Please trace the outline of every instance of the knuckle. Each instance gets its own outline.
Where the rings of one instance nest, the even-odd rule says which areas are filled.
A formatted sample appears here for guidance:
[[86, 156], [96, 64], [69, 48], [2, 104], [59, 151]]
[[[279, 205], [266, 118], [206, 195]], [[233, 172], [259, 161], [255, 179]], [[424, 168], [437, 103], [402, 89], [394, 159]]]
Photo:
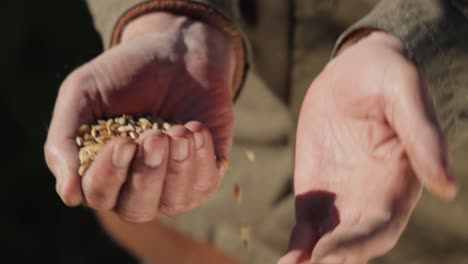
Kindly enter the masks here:
[[189, 210], [188, 206], [183, 204], [179, 204], [169, 203], [162, 201], [159, 207], [159, 211], [161, 215], [168, 217], [176, 216], [181, 214]]
[[49, 140], [48, 140], [44, 143], [43, 148], [43, 150], [46, 157], [50, 155], [51, 155], [52, 151], [53, 151], [53, 147]]
[[164, 181], [167, 174], [157, 170], [157, 168], [151, 168], [143, 166], [140, 168], [138, 168], [138, 171], [134, 171], [130, 178], [132, 178], [130, 182], [129, 187], [131, 187], [133, 191], [138, 192], [155, 192], [155, 189], [158, 189], [159, 187], [164, 185]]
[[85, 64], [71, 73], [64, 81], [61, 88], [67, 90], [75, 90], [79, 87], [86, 87], [92, 84], [94, 84], [94, 77], [91, 71], [87, 70], [89, 67]]
[[86, 193], [86, 199], [88, 206], [95, 209], [104, 210], [108, 210], [112, 209], [113, 205], [111, 200], [107, 197], [106, 193], [102, 190], [96, 189], [94, 189], [87, 192]]
[[162, 182], [164, 179], [164, 175], [160, 173], [155, 173], [153, 168], [145, 167], [147, 166], [143, 166], [139, 168], [138, 167], [138, 171], [135, 171], [131, 177], [131, 182], [130, 186], [134, 192], [140, 192], [147, 191], [149, 187], [149, 186], [153, 186], [157, 182]]
[[47, 166], [52, 170], [55, 165], [56, 159], [55, 157], [57, 152], [57, 148], [49, 141], [46, 141], [43, 148], [45, 158]]
[[122, 184], [126, 181], [128, 172], [127, 168], [117, 168], [111, 163], [113, 162], [108, 160], [104, 157], [100, 157], [99, 155], [105, 155], [109, 153], [99, 153], [97, 158], [94, 163], [92, 163], [90, 169], [89, 167], [90, 176], [88, 180], [90, 181], [90, 185], [97, 189], [103, 190], [107, 188], [123, 185]]
[[154, 213], [141, 211], [133, 210], [128, 209], [124, 207], [120, 207], [117, 209], [117, 213], [122, 220], [126, 222], [133, 223], [144, 223], [149, 222], [153, 220], [155, 216]]
[[214, 192], [217, 188], [218, 184], [216, 180], [209, 180], [205, 179], [201, 181], [199, 181], [193, 185], [193, 190], [197, 193], [210, 194]]
[[104, 165], [101, 171], [100, 169], [99, 175], [99, 179], [98, 177], [95, 184], [102, 186], [105, 188], [104, 186], [119, 186], [123, 184], [126, 180], [127, 176], [127, 170], [125, 169], [116, 169], [112, 167], [114, 166], [108, 166], [104, 167]]

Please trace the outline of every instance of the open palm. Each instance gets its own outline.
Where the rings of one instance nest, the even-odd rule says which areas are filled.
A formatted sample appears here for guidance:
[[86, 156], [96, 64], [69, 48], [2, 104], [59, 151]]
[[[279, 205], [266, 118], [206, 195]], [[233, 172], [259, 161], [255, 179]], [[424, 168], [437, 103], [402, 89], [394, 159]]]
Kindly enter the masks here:
[[296, 225], [292, 234], [289, 252], [281, 259], [280, 263], [344, 263], [365, 263], [370, 259], [385, 253], [395, 245], [421, 193], [421, 182], [437, 195], [451, 199], [457, 190], [447, 164], [447, 151], [443, 136], [437, 124], [430, 95], [416, 67], [406, 58], [400, 41], [383, 33], [375, 33], [345, 51], [331, 62], [311, 85], [304, 100], [300, 116], [297, 134], [295, 180], [296, 208]]

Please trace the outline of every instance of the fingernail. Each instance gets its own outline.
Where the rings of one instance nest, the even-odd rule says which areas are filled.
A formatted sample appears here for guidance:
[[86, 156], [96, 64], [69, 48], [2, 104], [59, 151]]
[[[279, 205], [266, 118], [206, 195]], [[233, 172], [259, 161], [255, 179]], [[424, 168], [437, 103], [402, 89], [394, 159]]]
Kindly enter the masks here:
[[121, 168], [128, 167], [130, 164], [133, 158], [135, 152], [136, 146], [135, 144], [127, 142], [123, 143], [118, 144], [114, 147], [112, 159], [113, 165], [119, 168]]
[[195, 145], [196, 149], [199, 149], [203, 147], [204, 143], [204, 137], [203, 132], [196, 132], [195, 134], [194, 132], [194, 137]]
[[162, 132], [154, 136], [151, 136], [146, 139], [143, 145], [144, 151], [144, 162], [146, 166], [153, 167], [159, 166], [162, 162], [166, 153], [167, 145], [167, 139]]
[[187, 159], [189, 154], [189, 143], [188, 139], [184, 138], [173, 138], [173, 139], [171, 143], [171, 158], [176, 161], [183, 161]]

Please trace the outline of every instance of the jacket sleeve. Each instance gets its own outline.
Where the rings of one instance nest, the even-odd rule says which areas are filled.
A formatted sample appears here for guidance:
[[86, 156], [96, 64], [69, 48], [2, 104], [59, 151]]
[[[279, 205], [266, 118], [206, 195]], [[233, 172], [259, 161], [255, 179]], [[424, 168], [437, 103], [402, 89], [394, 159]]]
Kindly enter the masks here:
[[438, 117], [451, 145], [459, 145], [468, 139], [468, 76], [467, 72], [468, 66], [468, 0], [381, 0], [371, 12], [353, 25], [341, 35], [336, 43], [333, 56], [342, 44], [355, 34], [363, 34], [370, 29], [375, 29], [387, 32], [401, 39], [407, 50], [411, 59], [416, 63], [432, 91], [435, 97]]
[[236, 60], [236, 65], [233, 79], [232, 90], [233, 97], [237, 96], [242, 85], [249, 67], [248, 50], [248, 43], [246, 38], [237, 25], [238, 15], [236, 7], [236, 0], [114, 0], [110, 1], [94, 0], [87, 0], [88, 6], [93, 17], [95, 26], [97, 30], [101, 35], [104, 47], [107, 49], [118, 44], [124, 27], [132, 20], [142, 15], [152, 12], [163, 11], [191, 17], [211, 25], [227, 35], [230, 39], [235, 52]]

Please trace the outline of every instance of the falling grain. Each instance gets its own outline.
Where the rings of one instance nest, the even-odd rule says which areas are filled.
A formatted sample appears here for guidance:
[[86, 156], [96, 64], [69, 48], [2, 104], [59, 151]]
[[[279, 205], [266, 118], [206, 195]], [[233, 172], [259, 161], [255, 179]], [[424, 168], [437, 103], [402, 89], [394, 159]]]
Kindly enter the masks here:
[[246, 156], [249, 161], [254, 162], [256, 158], [255, 155], [255, 154], [252, 150], [245, 148], [244, 147], [244, 152]]
[[249, 243], [251, 239], [251, 230], [250, 226], [245, 225], [240, 228], [240, 235], [241, 241], [242, 241], [245, 248], [247, 248]]
[[239, 184], [235, 184], [234, 189], [234, 196], [237, 204], [239, 207], [242, 203], [242, 194], [241, 189]]
[[229, 168], [230, 164], [229, 163], [226, 159], [222, 158], [218, 160], [217, 164], [219, 172], [221, 176], [225, 174]]

